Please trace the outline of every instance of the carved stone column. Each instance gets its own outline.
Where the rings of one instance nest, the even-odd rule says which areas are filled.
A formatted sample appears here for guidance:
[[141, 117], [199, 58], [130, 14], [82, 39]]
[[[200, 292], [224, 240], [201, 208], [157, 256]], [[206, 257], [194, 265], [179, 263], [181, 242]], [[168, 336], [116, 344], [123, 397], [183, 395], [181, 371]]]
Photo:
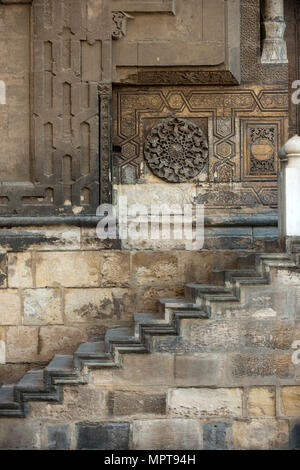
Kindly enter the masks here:
[[300, 205], [300, 137], [295, 134], [281, 149], [279, 155], [282, 163], [282, 167], [279, 182], [280, 193], [279, 208], [279, 227], [280, 237], [283, 239], [294, 237], [300, 237], [300, 213], [299, 209]]
[[263, 63], [269, 64], [288, 63], [287, 54], [287, 48], [284, 36], [286, 25], [284, 19], [284, 9], [283, 0], [263, 0], [262, 5], [263, 22], [265, 35], [263, 42], [263, 48], [261, 61]]

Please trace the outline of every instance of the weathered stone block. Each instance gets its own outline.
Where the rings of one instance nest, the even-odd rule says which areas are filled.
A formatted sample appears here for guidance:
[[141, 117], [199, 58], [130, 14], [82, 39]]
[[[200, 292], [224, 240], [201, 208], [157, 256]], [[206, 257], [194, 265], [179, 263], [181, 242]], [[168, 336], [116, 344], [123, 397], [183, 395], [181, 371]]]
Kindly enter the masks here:
[[[9, 384], [15, 384], [24, 376], [26, 372], [35, 366], [35, 365], [29, 363], [15, 364], [5, 364], [5, 361], [2, 365], [0, 362], [0, 386], [4, 384], [8, 385]], [[4, 348], [4, 352], [5, 354], [5, 350]], [[5, 360], [5, 355], [4, 358]]]
[[112, 326], [111, 321], [130, 320], [132, 319], [134, 305], [130, 289], [123, 288], [91, 288], [89, 289], [67, 289], [65, 292], [65, 315], [67, 323], [77, 323], [101, 321], [101, 325]]
[[201, 251], [203, 252], [184, 252], [180, 253], [183, 273], [183, 281], [187, 282], [208, 283], [210, 280], [211, 271], [215, 269], [235, 269], [237, 261], [238, 253], [236, 252], [228, 252], [224, 251], [216, 252], [208, 251], [210, 252]]
[[117, 386], [124, 384], [152, 386], [160, 385], [161, 386], [166, 386], [174, 384], [174, 356], [165, 354], [166, 355], [154, 354], [146, 355], [134, 354], [124, 355], [123, 365], [122, 369], [114, 370], [112, 374], [113, 383]]
[[172, 287], [172, 286], [165, 288], [156, 287], [152, 287], [142, 287], [134, 289], [135, 295], [135, 310], [139, 312], [157, 312], [159, 305], [159, 298], [184, 298], [184, 287]]
[[7, 255], [3, 253], [1, 253], [0, 256], [0, 287], [4, 287], [3, 288], [7, 286]]
[[300, 450], [300, 423], [296, 423], [293, 427], [291, 433], [291, 449], [294, 450]]
[[119, 250], [121, 247], [121, 240], [117, 239], [106, 239], [108, 240], [99, 239], [96, 232], [96, 227], [91, 228], [89, 227], [81, 227], [81, 249], [85, 249], [108, 250]]
[[97, 420], [107, 418], [107, 392], [99, 388], [94, 388], [89, 385], [80, 385], [75, 387], [71, 386], [64, 386], [63, 395], [63, 404], [56, 404], [37, 402], [31, 402], [31, 416], [39, 419], [57, 421], [59, 424], [74, 421], [84, 420], [88, 418], [90, 420]]
[[32, 262], [32, 253], [21, 252], [19, 253], [8, 253], [8, 287], [12, 288], [33, 287]]
[[77, 449], [80, 450], [127, 450], [129, 446], [129, 435], [130, 427], [129, 423], [113, 423], [107, 422], [109, 423], [100, 422], [102, 423], [79, 423], [76, 425], [77, 439]]
[[162, 394], [135, 392], [116, 391], [110, 393], [109, 404], [110, 414], [117, 416], [145, 415], [162, 415], [166, 414], [166, 395]]
[[300, 386], [288, 386], [281, 388], [281, 411], [282, 415], [291, 417], [294, 416], [300, 416]]
[[203, 388], [190, 388], [188, 389], [174, 389], [169, 391], [168, 398], [168, 410], [171, 416], [194, 417], [229, 416], [238, 417], [242, 417], [243, 413], [243, 391], [239, 388], [221, 388], [217, 389]]
[[194, 419], [159, 419], [155, 420], [133, 421], [133, 441], [132, 448], [135, 450], [198, 450], [203, 448], [203, 442], [202, 429], [199, 421]]
[[116, 286], [120, 287], [129, 285], [131, 276], [130, 267], [130, 253], [112, 252], [114, 253], [101, 253], [101, 259], [100, 282], [102, 286]]
[[5, 450], [28, 450], [39, 449], [40, 447], [41, 423], [36, 421], [15, 419], [0, 419], [0, 449]]
[[231, 423], [227, 422], [219, 421], [206, 422], [208, 423], [203, 424], [203, 446], [204, 450], [226, 450], [232, 448], [232, 427]]
[[276, 412], [275, 401], [275, 389], [271, 387], [253, 387], [249, 389], [248, 396], [248, 410], [249, 416], [255, 417], [264, 416], [275, 416]]
[[56, 353], [63, 354], [72, 354], [77, 348], [81, 343], [85, 341], [85, 332], [79, 328], [74, 327], [58, 326], [45, 326], [40, 328], [39, 337], [39, 352], [38, 356], [39, 360], [50, 360]]
[[5, 290], [0, 290], [0, 303], [1, 307], [0, 318], [0, 325], [19, 325], [21, 318], [21, 302], [20, 295], [18, 290], [10, 289]]
[[284, 447], [289, 441], [289, 425], [287, 421], [268, 418], [263, 419], [254, 419], [247, 421], [235, 421], [233, 425], [233, 436], [236, 449], [249, 450], [273, 450]]
[[62, 307], [61, 292], [57, 289], [26, 289], [24, 292], [24, 325], [29, 325], [63, 324], [62, 311]]
[[[0, 364], [2, 365], [6, 363], [6, 351], [5, 334], [5, 329], [2, 327], [0, 327]], [[1, 367], [3, 366], [0, 366], [0, 384], [1, 382]]]
[[291, 356], [288, 354], [266, 353], [262, 354], [254, 353], [242, 353], [240, 354], [235, 354], [231, 359], [231, 373], [234, 379], [238, 378], [253, 377], [264, 379], [273, 377], [286, 378], [294, 378], [294, 367], [291, 361]]
[[99, 286], [100, 258], [100, 253], [96, 252], [43, 252], [36, 254], [36, 283], [37, 287], [50, 287], [54, 286], [75, 287], [95, 287]]
[[175, 383], [179, 386], [203, 386], [217, 385], [224, 365], [221, 357], [215, 355], [203, 354], [186, 354], [184, 355], [179, 355], [175, 356]]
[[149, 286], [154, 285], [173, 285], [179, 282], [179, 273], [177, 256], [170, 253], [154, 253], [140, 252], [133, 255], [133, 274], [136, 284], [140, 286], [145, 285]]
[[53, 426], [47, 426], [48, 444], [48, 450], [69, 450], [71, 447], [71, 430], [69, 425], [55, 425]]
[[29, 326], [18, 326], [14, 327], [9, 327], [6, 334], [7, 350], [7, 354], [6, 358], [7, 362], [31, 362], [37, 360], [38, 346], [38, 328]]

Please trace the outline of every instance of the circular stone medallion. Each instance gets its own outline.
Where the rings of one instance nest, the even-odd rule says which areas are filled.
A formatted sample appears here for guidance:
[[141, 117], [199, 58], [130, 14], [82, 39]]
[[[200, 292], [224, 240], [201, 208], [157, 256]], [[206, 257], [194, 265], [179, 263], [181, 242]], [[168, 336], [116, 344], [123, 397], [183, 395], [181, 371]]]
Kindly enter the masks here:
[[206, 137], [201, 128], [200, 128], [190, 121], [180, 118], [166, 118], [151, 129], [151, 133], [147, 136], [144, 150], [145, 158], [150, 168], [155, 175], [164, 180], [175, 183], [188, 181], [194, 178], [203, 170], [208, 158], [208, 146]]

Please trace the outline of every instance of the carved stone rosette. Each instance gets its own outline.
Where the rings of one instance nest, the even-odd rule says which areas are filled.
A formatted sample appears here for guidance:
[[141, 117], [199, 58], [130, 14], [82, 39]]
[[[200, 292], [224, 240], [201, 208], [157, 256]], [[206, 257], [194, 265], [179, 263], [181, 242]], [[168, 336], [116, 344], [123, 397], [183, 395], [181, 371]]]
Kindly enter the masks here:
[[160, 122], [157, 126], [153, 127], [146, 140], [144, 151], [145, 158], [150, 168], [155, 175], [166, 181], [175, 183], [186, 182], [196, 177], [203, 169], [208, 159], [208, 146], [207, 139], [202, 130], [193, 123], [185, 119], [177, 118], [167, 118]]

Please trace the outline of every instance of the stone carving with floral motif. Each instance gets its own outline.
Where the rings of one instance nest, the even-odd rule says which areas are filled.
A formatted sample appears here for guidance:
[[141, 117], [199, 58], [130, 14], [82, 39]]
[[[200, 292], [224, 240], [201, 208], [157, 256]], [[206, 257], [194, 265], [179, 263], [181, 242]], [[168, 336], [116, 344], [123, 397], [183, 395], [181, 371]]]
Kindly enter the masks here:
[[146, 160], [150, 168], [155, 175], [167, 181], [176, 183], [185, 182], [194, 178], [202, 171], [208, 160], [208, 148], [207, 139], [202, 129], [189, 120], [178, 118], [166, 118], [154, 127], [152, 129], [146, 140], [144, 151]]

